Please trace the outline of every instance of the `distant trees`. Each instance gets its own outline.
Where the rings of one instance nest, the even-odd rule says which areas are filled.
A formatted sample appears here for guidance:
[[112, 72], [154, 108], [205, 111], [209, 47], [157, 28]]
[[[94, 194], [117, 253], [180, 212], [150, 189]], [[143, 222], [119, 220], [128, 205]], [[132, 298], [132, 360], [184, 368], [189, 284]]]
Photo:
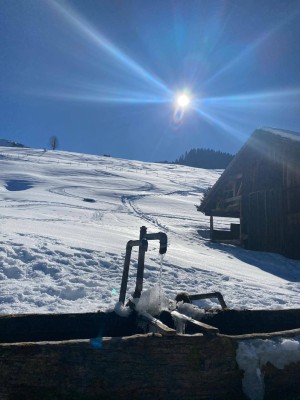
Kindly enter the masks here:
[[52, 150], [56, 150], [58, 148], [58, 144], [59, 144], [57, 136], [51, 136], [49, 140], [50, 147]]
[[234, 156], [231, 154], [223, 152], [210, 149], [202, 149], [204, 148], [196, 149], [194, 148], [188, 152], [186, 151], [183, 155], [176, 159], [174, 163], [177, 164], [200, 168], [209, 169], [225, 169], [230, 162]]
[[25, 146], [25, 145], [18, 143], [17, 142], [5, 139], [0, 139], [0, 146], [7, 147], [20, 147], [24, 148]]

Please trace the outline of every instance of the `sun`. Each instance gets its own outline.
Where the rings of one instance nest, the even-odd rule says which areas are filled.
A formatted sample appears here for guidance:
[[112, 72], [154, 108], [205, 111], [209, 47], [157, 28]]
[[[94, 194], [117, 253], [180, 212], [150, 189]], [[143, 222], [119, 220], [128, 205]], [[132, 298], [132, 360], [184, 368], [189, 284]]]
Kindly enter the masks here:
[[187, 94], [183, 93], [182, 93], [178, 95], [176, 99], [176, 103], [178, 107], [184, 108], [188, 107], [191, 101], [191, 99]]
[[174, 125], [173, 126], [177, 127], [181, 125], [183, 121], [185, 115], [189, 108], [193, 108], [193, 104], [192, 103], [194, 100], [194, 96], [192, 96], [190, 91], [188, 90], [183, 90], [180, 92], [175, 93], [173, 100], [173, 107], [174, 111], [173, 114], [173, 118], [172, 120]]

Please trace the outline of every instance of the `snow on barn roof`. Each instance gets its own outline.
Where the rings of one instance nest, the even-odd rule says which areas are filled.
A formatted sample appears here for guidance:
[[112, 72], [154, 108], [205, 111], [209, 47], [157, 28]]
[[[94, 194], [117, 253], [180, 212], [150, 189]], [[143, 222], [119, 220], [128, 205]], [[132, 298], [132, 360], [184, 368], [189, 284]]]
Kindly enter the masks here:
[[300, 142], [300, 133], [287, 130], [285, 130], [274, 128], [266, 127], [262, 127], [258, 129], [258, 131], [262, 131], [274, 134], [275, 135], [280, 136], [287, 139], [294, 141]]

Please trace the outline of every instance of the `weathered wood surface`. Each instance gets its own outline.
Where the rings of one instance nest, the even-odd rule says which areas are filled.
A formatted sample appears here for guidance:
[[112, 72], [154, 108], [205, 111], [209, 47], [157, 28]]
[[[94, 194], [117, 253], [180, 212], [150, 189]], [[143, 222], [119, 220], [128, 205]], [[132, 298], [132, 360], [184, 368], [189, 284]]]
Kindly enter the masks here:
[[[198, 209], [207, 215], [240, 218], [241, 227], [239, 236], [240, 242], [244, 247], [253, 250], [276, 252], [292, 258], [300, 259], [300, 143], [297, 136], [292, 134], [287, 138], [262, 129], [255, 131], [237, 154], [216, 183], [205, 197]], [[220, 241], [233, 239], [229, 231], [225, 232], [214, 231], [211, 222], [211, 239]]]
[[[121, 317], [113, 313], [97, 312], [99, 313], [65, 314], [32, 314], [0, 315], [0, 343], [8, 342], [11, 343], [17, 342], [54, 341], [91, 338], [99, 336], [130, 336], [139, 333], [143, 333], [142, 329], [138, 329], [137, 324], [137, 314], [133, 314], [127, 318]], [[228, 335], [240, 335], [254, 333], [266, 333], [296, 329], [300, 328], [300, 309], [270, 310], [231, 310], [227, 309], [204, 314], [199, 309], [199, 317], [193, 316], [196, 320], [219, 329], [220, 333]], [[169, 318], [164, 318], [160, 316], [161, 321], [170, 328], [174, 328], [174, 322], [169, 312], [164, 314]]]
[[292, 339], [297, 337], [299, 341], [300, 333], [300, 328], [298, 329], [289, 330], [283, 331], [279, 331], [267, 333], [256, 333], [237, 335], [230, 335], [218, 334], [218, 337], [222, 337], [234, 339], [236, 341], [244, 341], [256, 339], [270, 339], [272, 340], [280, 337], [281, 338], [288, 338]]
[[267, 363], [262, 369], [262, 373], [264, 377], [265, 389], [264, 400], [300, 400], [300, 363], [293, 363], [287, 366], [282, 370], [278, 369], [269, 363]]
[[[224, 337], [207, 337], [200, 335], [163, 336], [156, 334], [147, 335], [138, 335], [127, 338], [107, 338], [103, 340], [103, 347], [99, 349], [93, 347], [88, 340], [56, 342], [22, 343], [0, 345], [0, 400], [97, 400], [158, 399], [175, 400], [179, 399], [232, 400], [247, 400], [242, 390], [242, 374], [235, 361], [237, 343], [235, 339]], [[265, 387], [265, 400], [300, 400], [299, 374], [300, 364], [294, 363], [280, 371], [268, 363], [263, 368]]]
[[268, 333], [291, 330], [300, 328], [300, 309], [267, 310], [233, 310], [227, 309], [212, 313], [208, 313], [201, 317], [201, 321], [210, 325], [217, 327], [222, 334], [231, 335], [240, 335], [256, 333]]
[[241, 400], [245, 398], [242, 391], [241, 380], [242, 374], [235, 361], [235, 342], [229, 339], [209, 338], [202, 336], [165, 336], [153, 335], [141, 335], [128, 338], [117, 338], [103, 339], [103, 349], [93, 348], [88, 340], [48, 343], [26, 343], [0, 345], [0, 400], [20, 400], [24, 399], [37, 400], [72, 400], [83, 399], [88, 400], [101, 399], [144, 399], [190, 399]]
[[119, 316], [113, 312], [95, 312], [93, 313], [45, 314], [28, 314], [0, 315], [0, 342], [8, 342], [12, 343], [17, 342], [54, 341], [91, 338], [99, 336], [129, 336], [138, 333], [142, 333], [142, 331], [138, 332], [136, 326], [136, 313], [125, 318]]
[[212, 326], [196, 320], [190, 317], [180, 313], [176, 311], [172, 311], [171, 314], [175, 318], [187, 323], [189, 323], [195, 326], [201, 332], [203, 332], [207, 334], [215, 334], [219, 332], [218, 328], [216, 328]]
[[176, 335], [176, 330], [170, 328], [164, 324], [159, 320], [148, 313], [146, 312], [139, 314], [139, 318], [144, 321], [148, 323], [154, 327], [157, 331], [159, 333], [165, 336], [172, 336]]
[[[275, 336], [300, 337], [300, 310], [262, 310], [248, 311], [227, 310], [207, 315], [203, 322], [218, 327], [221, 333], [214, 336], [190, 335], [161, 336], [157, 334], [141, 335], [119, 338], [115, 337], [103, 339], [103, 348], [93, 347], [89, 340], [83, 338], [101, 337], [106, 332], [123, 332], [136, 330], [134, 316], [128, 319], [119, 317], [112, 313], [0, 316], [0, 332], [2, 344], [0, 344], [0, 400], [47, 400], [146, 399], [172, 399], [241, 400], [245, 398], [242, 391], [242, 373], [236, 363], [236, 349], [238, 341], [257, 338], [270, 339]], [[280, 371], [268, 364], [263, 367], [266, 389], [265, 400], [292, 400], [300, 399], [300, 362], [289, 366]], [[10, 335], [15, 339], [23, 339], [24, 343], [5, 343], [5, 338], [12, 342]], [[33, 342], [41, 339], [45, 342]], [[69, 340], [60, 341], [62, 337]], [[280, 330], [285, 332], [273, 333]]]

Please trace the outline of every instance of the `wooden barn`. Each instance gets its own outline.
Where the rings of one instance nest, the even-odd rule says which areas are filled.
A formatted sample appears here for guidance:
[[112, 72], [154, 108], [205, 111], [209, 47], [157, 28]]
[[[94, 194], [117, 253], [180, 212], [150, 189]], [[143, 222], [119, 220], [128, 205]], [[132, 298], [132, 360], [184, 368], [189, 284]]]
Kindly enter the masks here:
[[[216, 183], [205, 195], [198, 209], [210, 218], [210, 236], [212, 241], [235, 243], [252, 250], [275, 252], [291, 258], [300, 259], [300, 134], [292, 132], [269, 128], [257, 129], [237, 154]], [[231, 225], [228, 231], [214, 230], [214, 217], [239, 218], [239, 223]]]

